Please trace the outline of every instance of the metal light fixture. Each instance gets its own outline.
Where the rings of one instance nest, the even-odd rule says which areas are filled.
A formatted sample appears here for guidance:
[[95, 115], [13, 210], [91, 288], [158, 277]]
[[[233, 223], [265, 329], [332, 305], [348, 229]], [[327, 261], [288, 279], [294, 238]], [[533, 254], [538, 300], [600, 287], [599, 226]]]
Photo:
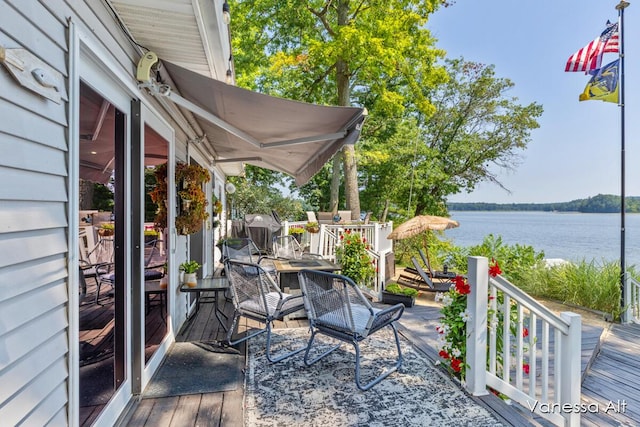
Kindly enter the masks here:
[[223, 19], [226, 24], [229, 25], [230, 23], [231, 18], [230, 13], [230, 7], [227, 1], [225, 0], [222, 7], [223, 15]]
[[228, 84], [232, 84], [232, 72], [230, 68], [226, 71], [226, 75], [225, 82]]

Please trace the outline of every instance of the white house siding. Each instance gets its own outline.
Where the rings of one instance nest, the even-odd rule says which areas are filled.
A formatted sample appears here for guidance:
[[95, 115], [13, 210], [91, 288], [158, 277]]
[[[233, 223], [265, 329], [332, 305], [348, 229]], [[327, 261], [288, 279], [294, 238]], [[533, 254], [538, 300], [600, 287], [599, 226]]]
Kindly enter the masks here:
[[[4, 68], [0, 67], [0, 184], [0, 385], [0, 424], [5, 425], [67, 425], [68, 356], [69, 342], [68, 333], [67, 240], [67, 109], [66, 102], [57, 104], [22, 88]], [[24, 48], [63, 75], [67, 75], [67, 42], [65, 25], [38, 1], [8, 0], [0, 2], [0, 45], [6, 48]], [[61, 91], [66, 101], [66, 89], [63, 85]]]
[[[111, 55], [110, 60], [134, 81], [138, 53], [118, 28], [109, 10], [101, 0], [0, 0], [0, 45], [6, 48], [24, 48], [61, 73], [66, 78], [61, 91], [65, 100], [59, 105], [21, 87], [4, 68], [0, 66], [0, 216], [0, 425], [72, 425], [78, 419], [71, 413], [69, 398], [70, 378], [69, 374], [72, 343], [72, 311], [78, 309], [69, 304], [69, 295], [77, 290], [77, 286], [69, 281], [69, 232], [69, 141], [67, 92], [69, 84], [68, 18], [72, 19], [86, 34], [91, 34]], [[175, 122], [165, 117], [176, 130], [177, 157], [186, 158], [184, 142], [188, 138]], [[184, 320], [184, 300], [171, 302], [181, 312], [173, 318], [175, 331]], [[146, 102], [161, 110], [154, 99], [147, 98]], [[184, 248], [184, 242], [179, 237], [177, 246]], [[174, 298], [184, 298], [177, 292], [173, 292]]]

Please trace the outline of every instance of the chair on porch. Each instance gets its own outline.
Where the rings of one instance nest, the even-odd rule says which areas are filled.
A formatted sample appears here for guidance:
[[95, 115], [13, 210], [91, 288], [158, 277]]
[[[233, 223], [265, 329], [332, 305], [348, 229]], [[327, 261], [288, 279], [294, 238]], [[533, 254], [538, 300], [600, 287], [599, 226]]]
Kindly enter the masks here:
[[[404, 304], [398, 304], [384, 309], [374, 308], [352, 280], [345, 276], [332, 273], [309, 270], [304, 270], [299, 273], [299, 280], [301, 287], [308, 319], [312, 332], [304, 357], [305, 364], [309, 366], [339, 348], [340, 344], [333, 346], [315, 358], [310, 359], [310, 350], [312, 349], [315, 337], [319, 333], [353, 345], [355, 349], [355, 380], [357, 387], [365, 392], [401, 367], [402, 361], [402, 355], [398, 334], [395, 323], [402, 316], [404, 309]], [[393, 367], [387, 369], [364, 385], [360, 377], [360, 350], [359, 343], [385, 327], [389, 327], [393, 331], [397, 353], [397, 358]]]
[[276, 258], [289, 259], [315, 258], [317, 259], [323, 257], [319, 254], [305, 252], [296, 238], [292, 235], [286, 235], [282, 236], [273, 236], [273, 253]]
[[[228, 279], [234, 306], [234, 315], [232, 324], [227, 333], [227, 341], [229, 345], [235, 345], [266, 332], [266, 357], [271, 362], [277, 362], [305, 350], [305, 346], [289, 352], [282, 352], [277, 356], [271, 354], [271, 339], [272, 323], [276, 320], [283, 320], [284, 316], [303, 309], [304, 305], [301, 295], [292, 295], [282, 292], [271, 275], [263, 269], [260, 265], [227, 259], [225, 263], [225, 271]], [[238, 324], [238, 320], [242, 316], [265, 324], [265, 327], [256, 331], [247, 331], [244, 336], [234, 341], [231, 339]]]
[[229, 238], [224, 241], [222, 245], [222, 255], [223, 262], [230, 260], [251, 263], [260, 264], [263, 268], [274, 276], [278, 275], [273, 264], [272, 259], [262, 254], [260, 250], [250, 237], [240, 237], [238, 238]]
[[[145, 243], [144, 250], [144, 281], [160, 280], [165, 275], [164, 270], [164, 259], [157, 259], [160, 250], [157, 245], [162, 244], [161, 240], [155, 239]], [[115, 265], [112, 259], [112, 262], [103, 263], [96, 266], [97, 278], [97, 285], [95, 302], [100, 306], [100, 294], [102, 285], [108, 285], [114, 288], [115, 282]]]

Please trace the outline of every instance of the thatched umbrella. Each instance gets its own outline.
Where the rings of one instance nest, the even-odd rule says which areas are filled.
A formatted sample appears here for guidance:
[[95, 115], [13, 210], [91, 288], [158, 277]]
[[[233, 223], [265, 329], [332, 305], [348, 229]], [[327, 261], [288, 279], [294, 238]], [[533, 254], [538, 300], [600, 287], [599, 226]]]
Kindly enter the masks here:
[[424, 245], [427, 257], [427, 261], [429, 262], [428, 255], [426, 233], [432, 230], [436, 230], [439, 231], [458, 227], [459, 223], [456, 221], [449, 218], [429, 215], [420, 215], [414, 217], [398, 226], [389, 234], [387, 238], [393, 240], [400, 240], [416, 236], [425, 233], [425, 241]]

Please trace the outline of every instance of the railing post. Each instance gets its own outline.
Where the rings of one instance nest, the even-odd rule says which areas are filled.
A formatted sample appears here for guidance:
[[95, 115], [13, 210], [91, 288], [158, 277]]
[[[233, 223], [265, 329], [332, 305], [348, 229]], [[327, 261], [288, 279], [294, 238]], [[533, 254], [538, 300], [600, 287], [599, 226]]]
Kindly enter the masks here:
[[466, 362], [468, 366], [466, 372], [466, 388], [468, 392], [476, 396], [488, 394], [486, 388], [487, 330], [488, 270], [488, 259], [484, 257], [468, 257], [468, 281], [471, 287], [471, 292], [467, 297], [467, 309], [470, 315], [470, 319], [467, 323]]
[[579, 408], [581, 400], [581, 352], [575, 349], [581, 349], [581, 315], [570, 312], [562, 312], [561, 317], [569, 323], [569, 333], [566, 335], [562, 335], [560, 346], [561, 354], [560, 361], [561, 365], [560, 369], [561, 375], [560, 398], [561, 408], [566, 406], [573, 409], [562, 413], [565, 419], [565, 426], [570, 427], [576, 427], [580, 425], [580, 411], [572, 408]]
[[631, 287], [634, 285], [630, 281], [628, 273], [625, 276], [623, 292], [623, 300], [626, 305], [623, 309], [621, 316], [621, 323], [630, 323], [633, 318], [633, 305], [635, 302], [633, 300]]

